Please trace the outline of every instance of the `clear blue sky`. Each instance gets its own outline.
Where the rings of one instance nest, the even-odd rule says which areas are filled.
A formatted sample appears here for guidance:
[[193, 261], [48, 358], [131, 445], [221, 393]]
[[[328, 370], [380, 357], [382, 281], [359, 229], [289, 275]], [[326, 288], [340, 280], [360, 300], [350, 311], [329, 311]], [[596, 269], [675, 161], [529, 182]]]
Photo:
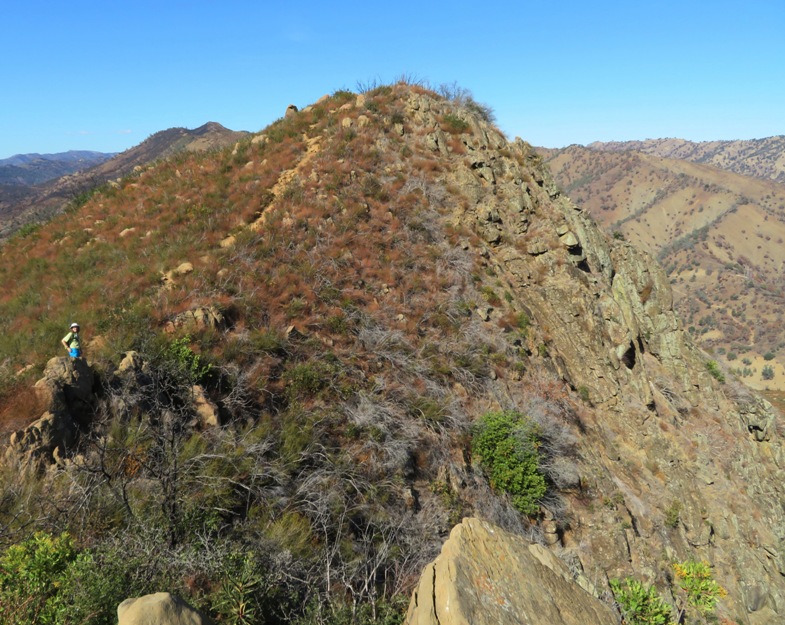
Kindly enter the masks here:
[[123, 151], [158, 131], [175, 126], [194, 128], [212, 120], [235, 130], [257, 131], [281, 116], [289, 103], [303, 107], [327, 93], [377, 79], [387, 83], [404, 73], [437, 84], [457, 82], [495, 110], [501, 130], [537, 145], [554, 147], [594, 141], [678, 137], [694, 140], [757, 138], [785, 133], [785, 3], [781, 0], [686, 0], [661, 2], [554, 0], [484, 2], [403, 0], [396, 2], [217, 0], [137, 0], [69, 1], [7, 0], [0, 15], [0, 76], [0, 159], [19, 153], [49, 153], [70, 150]]

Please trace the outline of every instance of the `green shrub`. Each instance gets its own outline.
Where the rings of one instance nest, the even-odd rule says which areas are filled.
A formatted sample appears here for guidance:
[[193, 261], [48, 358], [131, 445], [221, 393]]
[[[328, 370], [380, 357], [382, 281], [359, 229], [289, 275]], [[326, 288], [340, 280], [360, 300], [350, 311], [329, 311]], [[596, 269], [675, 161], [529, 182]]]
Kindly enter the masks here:
[[672, 609], [661, 597], [654, 586], [645, 587], [640, 581], [629, 577], [623, 580], [614, 579], [610, 580], [611, 589], [628, 625], [670, 625], [672, 621]]
[[328, 363], [321, 361], [310, 361], [296, 364], [286, 371], [282, 376], [285, 383], [287, 395], [293, 400], [301, 399], [315, 395], [331, 383], [334, 372], [333, 367]]
[[706, 367], [709, 373], [718, 381], [722, 384], [726, 383], [725, 382], [725, 377], [723, 373], [720, 369], [717, 361], [713, 360], [706, 361]]
[[36, 624], [45, 625], [113, 625], [116, 621], [116, 606], [129, 592], [126, 573], [130, 565], [125, 558], [115, 554], [98, 555], [86, 550], [79, 552], [67, 532], [56, 537], [40, 531], [21, 543], [8, 548], [0, 560], [0, 625]]
[[38, 623], [48, 625], [57, 623], [57, 596], [58, 588], [66, 577], [69, 566], [77, 559], [77, 551], [70, 536], [66, 533], [56, 538], [41, 531], [22, 543], [8, 548], [0, 561], [0, 621], [2, 625], [20, 623]]
[[670, 505], [665, 511], [665, 525], [670, 528], [676, 528], [679, 523], [682, 506], [678, 500], [674, 500]]
[[762, 380], [772, 380], [775, 376], [774, 368], [770, 365], [765, 365], [762, 369]]
[[458, 134], [466, 132], [469, 128], [469, 124], [464, 120], [454, 115], [448, 113], [444, 115], [443, 119], [444, 123], [444, 130], [451, 133]]
[[685, 562], [673, 564], [676, 579], [680, 588], [685, 592], [688, 604], [697, 610], [704, 617], [713, 613], [719, 600], [727, 595], [727, 591], [714, 580], [710, 565], [705, 561], [689, 560]]
[[212, 369], [212, 365], [204, 363], [201, 356], [193, 352], [189, 345], [191, 341], [191, 337], [187, 335], [181, 338], [176, 339], [170, 343], [166, 351], [166, 357], [180, 370], [185, 373], [196, 382], [200, 382], [205, 379]]
[[545, 479], [539, 468], [539, 454], [537, 450], [539, 441], [536, 424], [515, 411], [486, 413], [473, 428], [472, 437], [472, 452], [479, 457], [480, 464], [488, 475], [492, 488], [509, 494], [514, 507], [524, 514], [533, 515], [539, 511], [538, 501], [545, 495], [546, 489]]

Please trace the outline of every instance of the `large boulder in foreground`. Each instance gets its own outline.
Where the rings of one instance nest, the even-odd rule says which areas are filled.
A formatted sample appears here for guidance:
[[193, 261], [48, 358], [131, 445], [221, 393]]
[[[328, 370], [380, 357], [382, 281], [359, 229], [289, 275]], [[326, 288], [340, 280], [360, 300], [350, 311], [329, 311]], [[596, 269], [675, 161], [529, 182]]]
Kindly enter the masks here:
[[590, 594], [574, 581], [566, 565], [545, 548], [477, 519], [468, 518], [453, 529], [439, 556], [425, 570], [411, 600], [405, 625], [586, 625], [618, 625], [618, 615], [612, 608]]
[[162, 592], [135, 598], [126, 599], [118, 607], [118, 625], [212, 625], [212, 621], [181, 599], [166, 592]]

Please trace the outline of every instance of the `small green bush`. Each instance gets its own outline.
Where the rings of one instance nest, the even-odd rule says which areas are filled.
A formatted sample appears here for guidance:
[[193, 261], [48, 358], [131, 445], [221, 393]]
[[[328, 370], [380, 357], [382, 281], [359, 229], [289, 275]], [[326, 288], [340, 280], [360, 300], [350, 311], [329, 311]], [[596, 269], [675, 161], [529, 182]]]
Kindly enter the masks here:
[[673, 500], [669, 507], [665, 511], [665, 525], [670, 528], [676, 528], [679, 523], [682, 506], [678, 500]]
[[444, 115], [443, 119], [445, 128], [446, 131], [455, 134], [465, 133], [469, 128], [469, 124], [464, 120], [454, 115], [448, 113]]
[[473, 428], [472, 437], [472, 451], [480, 459], [480, 465], [487, 472], [492, 488], [510, 494], [513, 506], [523, 514], [534, 515], [539, 511], [538, 501], [545, 495], [546, 487], [545, 479], [539, 468], [539, 438], [536, 424], [515, 411], [486, 413]]
[[200, 382], [204, 380], [210, 372], [212, 368], [212, 364], [204, 363], [201, 356], [193, 352], [189, 345], [191, 341], [191, 337], [187, 335], [171, 342], [166, 351], [166, 357], [179, 369], [195, 381]]
[[640, 581], [629, 577], [623, 580], [614, 579], [610, 580], [611, 589], [628, 625], [670, 625], [672, 621], [672, 609], [661, 597], [654, 586], [645, 587]]
[[113, 554], [98, 556], [87, 550], [80, 552], [67, 532], [56, 537], [40, 531], [20, 544], [10, 546], [0, 558], [0, 625], [15, 625], [26, 623], [44, 625], [69, 625], [76, 622], [82, 625], [113, 625], [116, 621], [116, 605], [129, 591], [126, 575], [127, 560]]
[[727, 591], [714, 580], [710, 565], [705, 561], [689, 560], [685, 562], [673, 564], [676, 579], [680, 588], [685, 592], [688, 604], [694, 608], [704, 617], [713, 613], [719, 600], [727, 596]]
[[718, 381], [722, 384], [726, 383], [725, 382], [725, 377], [718, 364], [716, 360], [710, 360], [706, 362], [706, 367], [709, 373]]
[[76, 560], [77, 552], [72, 540], [68, 533], [57, 537], [40, 532], [20, 544], [10, 546], [0, 560], [0, 623], [3, 625], [15, 623], [37, 623], [48, 625], [57, 623], [56, 615], [57, 591], [63, 580], [70, 565]]

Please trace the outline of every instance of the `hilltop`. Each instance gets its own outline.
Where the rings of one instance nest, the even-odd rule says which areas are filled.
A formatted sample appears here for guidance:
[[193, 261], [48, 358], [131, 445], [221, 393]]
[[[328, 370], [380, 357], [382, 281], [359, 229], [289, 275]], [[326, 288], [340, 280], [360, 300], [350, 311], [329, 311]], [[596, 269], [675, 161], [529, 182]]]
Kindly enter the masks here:
[[[474, 515], [541, 544], [585, 590], [613, 605], [610, 580], [628, 576], [655, 586], [673, 607], [681, 600], [673, 565], [705, 558], [727, 593], [718, 615], [745, 624], [777, 624], [784, 612], [782, 437], [776, 410], [734, 380], [696, 346], [673, 309], [668, 276], [647, 253], [601, 232], [587, 212], [558, 189], [539, 154], [525, 141], [508, 139], [493, 125], [491, 111], [462, 91], [439, 93], [404, 83], [330, 95], [219, 151], [179, 154], [141, 168], [37, 228], [14, 236], [2, 249], [0, 315], [12, 331], [0, 336], [3, 369], [0, 417], [9, 437], [0, 522], [5, 549], [44, 529], [43, 543], [70, 563], [52, 596], [69, 592], [68, 614], [77, 622], [107, 623], [124, 597], [159, 590], [175, 591], [225, 623], [237, 615], [238, 601], [275, 623], [399, 622], [416, 579], [461, 518]], [[82, 323], [87, 360], [71, 365], [58, 356], [59, 341], [72, 319]], [[74, 539], [71, 547], [52, 538], [65, 531]]]
[[[710, 349], [755, 388], [785, 389], [785, 374], [781, 352], [785, 344], [785, 331], [782, 323], [783, 293], [780, 277], [785, 258], [782, 242], [785, 235], [785, 187], [777, 182], [739, 175], [715, 167], [630, 151], [608, 151], [572, 146], [563, 150], [543, 152], [556, 180], [574, 200], [584, 206], [606, 230], [646, 248], [664, 264], [672, 282], [677, 309], [692, 333], [706, 349]], [[770, 367], [772, 377], [762, 375]]]

